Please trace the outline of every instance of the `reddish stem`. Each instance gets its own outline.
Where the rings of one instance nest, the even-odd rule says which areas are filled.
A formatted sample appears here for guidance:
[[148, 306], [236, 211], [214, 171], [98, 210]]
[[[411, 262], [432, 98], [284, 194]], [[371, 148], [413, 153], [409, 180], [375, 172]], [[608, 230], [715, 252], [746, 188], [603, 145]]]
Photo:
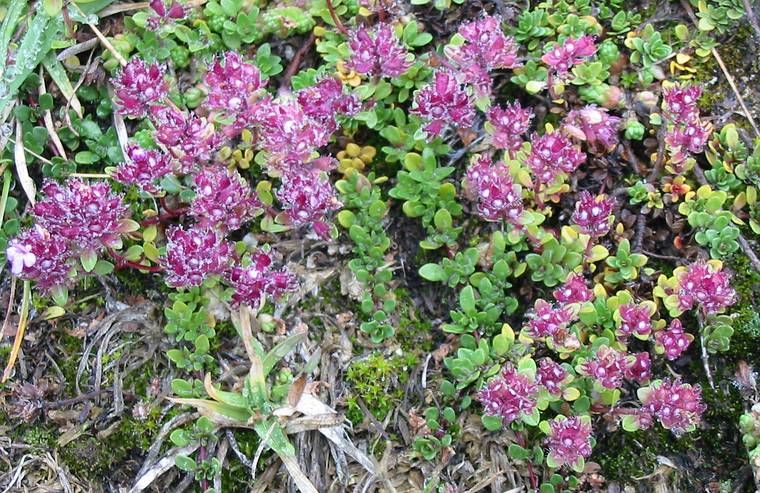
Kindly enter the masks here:
[[349, 34], [342, 22], [337, 15], [331, 0], [326, 0], [326, 4], [330, 15], [338, 30], [344, 35], [348, 36]]

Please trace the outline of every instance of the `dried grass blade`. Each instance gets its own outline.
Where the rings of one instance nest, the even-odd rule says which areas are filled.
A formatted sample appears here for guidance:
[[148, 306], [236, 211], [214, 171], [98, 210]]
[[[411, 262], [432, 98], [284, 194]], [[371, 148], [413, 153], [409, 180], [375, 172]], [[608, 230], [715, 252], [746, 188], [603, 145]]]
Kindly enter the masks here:
[[23, 296], [20, 316], [14, 342], [9, 358], [9, 360], [4, 371], [1, 382], [4, 383], [9, 379], [19, 353], [28, 321], [29, 308], [31, 297], [30, 281], [24, 281]]
[[34, 205], [36, 201], [36, 187], [28, 172], [26, 158], [23, 141], [23, 128], [21, 123], [17, 118], [16, 123], [16, 136], [14, 153], [16, 172], [23, 189], [30, 203]]

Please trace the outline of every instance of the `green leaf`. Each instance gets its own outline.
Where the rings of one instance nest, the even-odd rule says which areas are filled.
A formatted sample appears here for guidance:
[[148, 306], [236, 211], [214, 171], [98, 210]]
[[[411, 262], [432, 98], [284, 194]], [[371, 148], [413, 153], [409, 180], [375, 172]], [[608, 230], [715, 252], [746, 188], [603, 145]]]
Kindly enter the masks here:
[[465, 313], [472, 312], [476, 311], [474, 288], [469, 285], [462, 289], [459, 297], [460, 305]]
[[438, 264], [433, 263], [429, 263], [422, 266], [419, 270], [420, 276], [429, 281], [435, 282], [444, 280], [446, 278], [445, 273], [442, 267]]
[[175, 459], [175, 463], [178, 468], [183, 471], [188, 472], [193, 472], [196, 468], [196, 464], [195, 460], [190, 457], [186, 455], [177, 455]]
[[440, 231], [444, 232], [452, 227], [452, 217], [448, 210], [444, 209], [439, 209], [436, 213], [434, 217], [434, 223], [436, 228]]
[[503, 425], [503, 420], [501, 416], [482, 415], [481, 420], [485, 428], [490, 431], [494, 431], [502, 429]]
[[268, 375], [280, 359], [281, 359], [293, 350], [301, 342], [306, 338], [306, 332], [299, 332], [285, 338], [285, 339], [279, 342], [264, 358], [262, 362], [264, 375]]
[[99, 275], [107, 275], [113, 272], [114, 268], [114, 264], [108, 261], [102, 259], [97, 261], [94, 267], [94, 272]]
[[96, 252], [93, 250], [85, 250], [80, 255], [80, 261], [83, 268], [88, 273], [93, 271], [96, 265], [98, 260]]
[[530, 457], [530, 451], [524, 448], [517, 444], [509, 444], [508, 450], [508, 454], [510, 458], [517, 460], [524, 460]]

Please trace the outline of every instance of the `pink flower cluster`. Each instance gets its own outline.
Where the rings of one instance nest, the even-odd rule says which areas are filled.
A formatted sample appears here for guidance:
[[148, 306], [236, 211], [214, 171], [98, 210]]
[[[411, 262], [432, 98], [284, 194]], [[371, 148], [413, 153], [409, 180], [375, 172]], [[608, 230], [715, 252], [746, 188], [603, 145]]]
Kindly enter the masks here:
[[550, 394], [557, 395], [561, 394], [563, 390], [561, 386], [566, 380], [569, 375], [568, 371], [558, 364], [549, 358], [544, 358], [539, 361], [539, 364], [536, 374], [536, 383], [544, 387]]
[[490, 72], [495, 69], [510, 69], [519, 66], [517, 59], [517, 45], [514, 39], [505, 35], [501, 27], [501, 18], [487, 15], [477, 20], [461, 24], [457, 33], [464, 39], [464, 43], [460, 45], [448, 45], [444, 52], [457, 68], [462, 77], [462, 82], [473, 85], [477, 93], [484, 96], [491, 95], [491, 85]]
[[164, 78], [164, 69], [156, 63], [148, 65], [141, 59], [135, 57], [130, 60], [117, 77], [112, 80], [117, 98], [116, 107], [118, 113], [129, 117], [140, 118], [147, 116], [152, 106], [162, 101], [168, 95], [168, 86]]
[[251, 124], [256, 104], [261, 97], [267, 80], [262, 78], [258, 67], [250, 63], [244, 62], [241, 56], [235, 52], [227, 52], [221, 57], [216, 59], [205, 74], [204, 81], [209, 90], [204, 106], [215, 115], [214, 121], [225, 121], [224, 132], [229, 138], [237, 135], [247, 126]]
[[159, 188], [156, 184], [163, 176], [170, 174], [173, 170], [171, 157], [160, 151], [145, 149], [135, 144], [129, 144], [126, 150], [127, 160], [118, 166], [116, 170], [113, 174], [113, 178], [118, 182], [129, 185], [135, 185], [141, 190], [148, 193], [154, 194], [158, 192]]
[[330, 232], [330, 226], [325, 220], [325, 215], [340, 208], [342, 204], [338, 201], [334, 188], [325, 174], [316, 170], [305, 170], [301, 173], [293, 173], [284, 177], [282, 185], [277, 192], [277, 197], [283, 205], [287, 218], [291, 224], [298, 226], [310, 224], [316, 233], [323, 238], [329, 238]]
[[707, 314], [717, 313], [736, 302], [736, 293], [729, 283], [730, 275], [703, 262], [698, 262], [691, 265], [684, 271], [677, 275], [678, 285], [676, 291], [680, 309], [684, 311], [699, 307]]
[[555, 417], [549, 424], [550, 428], [549, 436], [545, 439], [545, 443], [549, 450], [548, 459], [557, 467], [582, 463], [583, 459], [591, 455], [592, 451], [591, 437], [592, 429], [590, 422], [576, 416], [568, 417]]
[[588, 235], [595, 239], [604, 236], [609, 232], [612, 221], [612, 212], [615, 203], [614, 199], [608, 197], [604, 195], [593, 196], [589, 192], [583, 191], [579, 195], [576, 205], [576, 209], [572, 216], [572, 220], [579, 228], [581, 233]]
[[533, 316], [528, 323], [528, 332], [531, 337], [541, 339], [549, 337], [555, 340], [555, 342], [561, 342], [566, 337], [568, 325], [573, 321], [575, 317], [571, 310], [564, 306], [555, 307], [545, 300], [539, 298], [535, 303]]
[[172, 287], [184, 287], [199, 286], [209, 275], [220, 275], [228, 271], [234, 259], [234, 247], [216, 230], [204, 228], [190, 228], [186, 230], [180, 227], [172, 227], [167, 232], [166, 256], [162, 258], [162, 264], [166, 271], [165, 283]]
[[37, 290], [46, 293], [56, 286], [65, 285], [68, 280], [68, 275], [72, 268], [69, 262], [73, 255], [66, 240], [60, 236], [51, 234], [48, 230], [36, 224], [34, 227], [24, 230], [16, 237], [10, 240], [6, 253], [7, 260], [11, 265], [11, 270], [13, 274], [24, 280], [35, 281]]
[[669, 160], [677, 172], [682, 170], [682, 165], [691, 153], [696, 154], [702, 152], [711, 132], [711, 127], [708, 123], [700, 121], [699, 109], [697, 105], [697, 101], [701, 94], [701, 89], [697, 86], [678, 86], [663, 90], [664, 112], [666, 117], [670, 123], [665, 139], [670, 156]]
[[156, 129], [154, 136], [158, 142], [167, 147], [178, 163], [177, 172], [184, 174], [192, 173], [197, 170], [200, 164], [209, 162], [223, 143], [223, 137], [217, 133], [213, 125], [204, 118], [199, 117], [193, 113], [183, 112], [167, 106], [154, 107], [151, 116]]
[[476, 114], [474, 104], [464, 85], [458, 81], [454, 74], [447, 71], [439, 70], [433, 74], [433, 80], [415, 94], [413, 107], [410, 112], [418, 115], [429, 122], [424, 128], [427, 133], [433, 135], [440, 135], [444, 127], [448, 124], [459, 127], [469, 127], [473, 122]]
[[521, 188], [513, 183], [509, 170], [501, 161], [493, 163], [490, 157], [484, 155], [479, 157], [475, 163], [468, 168], [466, 176], [467, 187], [471, 193], [477, 197], [477, 212], [484, 219], [488, 221], [496, 221], [503, 220], [516, 225], [523, 211], [523, 207], [521, 195]]
[[233, 231], [239, 229], [245, 221], [252, 217], [255, 209], [262, 206], [254, 196], [248, 182], [242, 178], [238, 172], [218, 165], [204, 167], [194, 178], [194, 188], [195, 196], [190, 206], [190, 215], [194, 216], [201, 228], [215, 227], [223, 231]]
[[70, 179], [64, 187], [49, 180], [42, 188], [43, 198], [31, 208], [36, 225], [22, 232], [10, 241], [6, 254], [13, 273], [22, 279], [35, 281], [38, 289], [45, 292], [66, 283], [70, 270], [77, 268], [68, 261], [82, 253], [98, 252], [101, 248], [118, 246], [126, 229], [125, 222], [127, 211], [121, 196], [113, 194], [105, 182], [87, 184], [78, 179]]
[[321, 125], [329, 129], [332, 134], [339, 129], [336, 117], [340, 115], [353, 116], [362, 108], [357, 96], [344, 93], [342, 83], [334, 77], [329, 77], [320, 80], [313, 86], [301, 89], [296, 94], [296, 98], [306, 116]]
[[531, 169], [535, 178], [539, 184], [551, 185], [561, 173], [569, 174], [576, 170], [586, 159], [586, 155], [570, 142], [568, 138], [557, 132], [545, 134], [541, 136], [534, 134], [531, 140], [531, 152], [527, 159], [527, 163]]
[[187, 16], [188, 9], [176, 0], [152, 0], [148, 3], [155, 14], [147, 19], [148, 27], [154, 31], [158, 29], [162, 26], [183, 19]]
[[659, 420], [663, 427], [672, 431], [677, 435], [690, 431], [700, 422], [701, 415], [707, 407], [701, 402], [701, 388], [697, 385], [693, 386], [682, 383], [678, 380], [665, 379], [654, 383], [648, 387], [639, 389], [638, 394], [642, 402], [641, 412], [644, 416], [643, 422], [651, 421], [651, 417], [655, 417]]
[[631, 355], [602, 344], [597, 350], [593, 358], [586, 361], [580, 365], [579, 370], [584, 374], [591, 377], [602, 387], [608, 389], [614, 389], [620, 387], [624, 378], [639, 381], [647, 381], [651, 375], [651, 362], [648, 353], [644, 352]]
[[547, 53], [543, 55], [542, 60], [545, 63], [557, 73], [561, 75], [567, 73], [573, 66], [585, 61], [585, 59], [596, 54], [596, 48], [593, 37], [586, 35], [576, 39], [570, 38], [566, 39], [562, 45], [558, 45], [550, 49]]
[[638, 305], [631, 303], [627, 303], [619, 306], [620, 322], [616, 332], [617, 338], [622, 342], [627, 342], [630, 336], [648, 337], [652, 330], [651, 315], [648, 307], [644, 305]]
[[531, 121], [534, 116], [533, 111], [529, 108], [522, 108], [519, 102], [513, 102], [503, 108], [497, 105], [493, 106], [487, 113], [487, 120], [488, 124], [485, 128], [491, 133], [491, 142], [494, 147], [498, 149], [505, 149], [512, 152], [516, 152], [520, 149], [524, 142], [523, 135], [528, 131]]
[[686, 350], [693, 340], [694, 336], [685, 332], [680, 319], [672, 319], [667, 330], [658, 331], [655, 335], [656, 348], [659, 352], [663, 352], [668, 360], [675, 360]]
[[593, 300], [594, 296], [593, 292], [587, 287], [585, 280], [581, 274], [570, 274], [563, 285], [555, 290], [554, 289], [553, 295], [556, 300], [562, 303], [580, 303]]
[[245, 304], [252, 306], [257, 306], [265, 296], [279, 298], [284, 292], [296, 290], [297, 284], [296, 279], [293, 274], [285, 270], [273, 271], [271, 268], [272, 260], [270, 256], [262, 251], [252, 256], [251, 264], [247, 266], [234, 266], [227, 275], [227, 280], [233, 287], [235, 291], [232, 300], [234, 305]]
[[606, 109], [591, 104], [583, 108], [570, 111], [562, 121], [562, 129], [578, 141], [586, 142], [591, 152], [598, 155], [609, 153], [616, 147], [619, 141], [618, 132], [620, 121], [619, 117], [609, 115]]
[[412, 65], [407, 51], [395, 34], [392, 26], [386, 23], [380, 23], [369, 31], [362, 25], [350, 35], [348, 44], [351, 52], [350, 59], [346, 62], [346, 67], [359, 73], [382, 77], [397, 77], [405, 73]]
[[518, 372], [511, 364], [507, 364], [503, 369], [500, 375], [489, 381], [479, 393], [478, 398], [483, 403], [486, 413], [492, 416], [502, 416], [505, 426], [525, 415], [531, 414], [536, 408], [537, 403], [536, 398], [538, 387], [527, 375]]

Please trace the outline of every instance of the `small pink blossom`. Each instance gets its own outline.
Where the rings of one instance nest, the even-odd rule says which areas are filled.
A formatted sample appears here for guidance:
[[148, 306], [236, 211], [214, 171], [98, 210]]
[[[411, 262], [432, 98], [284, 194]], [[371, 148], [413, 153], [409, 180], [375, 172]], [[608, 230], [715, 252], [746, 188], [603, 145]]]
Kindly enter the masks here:
[[229, 269], [234, 256], [234, 247], [224, 239], [222, 235], [213, 229], [191, 228], [185, 230], [176, 226], [167, 230], [167, 238], [166, 255], [160, 260], [166, 271], [165, 283], [172, 287], [184, 287], [199, 286], [209, 275], [220, 275], [226, 273]]
[[621, 118], [609, 115], [605, 108], [601, 108], [594, 105], [589, 105], [583, 108], [570, 111], [563, 120], [562, 125], [563, 130], [577, 140], [586, 142], [591, 152], [598, 155], [606, 154], [614, 149], [619, 142], [618, 131]]
[[586, 155], [570, 142], [568, 138], [557, 132], [540, 135], [534, 134], [531, 139], [531, 152], [527, 159], [528, 164], [539, 183], [551, 185], [561, 173], [569, 174], [576, 170], [586, 159]]
[[37, 289], [44, 293], [49, 292], [52, 288], [66, 284], [71, 267], [68, 262], [72, 256], [66, 239], [59, 235], [54, 235], [38, 224], [31, 228], [23, 231], [16, 237], [10, 240], [6, 253], [7, 260], [11, 265], [11, 270], [13, 274], [24, 280], [34, 281]]
[[548, 459], [557, 467], [568, 465], [580, 468], [585, 458], [591, 455], [592, 451], [591, 438], [593, 429], [587, 419], [583, 419], [575, 416], [567, 418], [558, 416], [549, 422], [551, 432], [544, 442], [549, 450]]
[[523, 211], [520, 187], [514, 184], [507, 168], [503, 162], [492, 163], [491, 158], [484, 155], [468, 168], [466, 178], [468, 188], [477, 198], [477, 212], [484, 219], [488, 221], [496, 221], [503, 220], [516, 225]]
[[260, 71], [254, 64], [245, 62], [238, 53], [230, 51], [214, 61], [205, 75], [204, 81], [209, 90], [205, 105], [210, 110], [218, 114], [222, 120], [232, 120], [224, 128], [225, 135], [232, 137], [240, 133], [251, 121], [253, 114], [253, 108], [262, 95], [262, 91], [267, 82], [266, 79], [262, 80]]
[[539, 298], [535, 303], [533, 316], [528, 323], [528, 332], [531, 337], [536, 338], [542, 338], [549, 337], [559, 340], [563, 339], [569, 324], [573, 321], [574, 317], [573, 313], [566, 307], [562, 306], [558, 307], [553, 307], [548, 301]]
[[640, 383], [644, 383], [650, 380], [652, 373], [650, 356], [648, 352], [640, 352], [627, 358], [627, 366], [625, 370], [625, 378], [629, 380], [636, 381]]
[[665, 135], [665, 140], [670, 156], [670, 161], [678, 164], [686, 160], [690, 154], [698, 154], [702, 152], [711, 134], [711, 126], [707, 123], [702, 123], [698, 121], [692, 121], [672, 127]]
[[440, 135], [445, 125], [449, 124], [459, 127], [468, 127], [472, 125], [476, 114], [473, 102], [465, 88], [450, 71], [438, 71], [434, 73], [432, 82], [421, 89], [416, 93], [411, 113], [416, 114], [429, 122], [423, 129], [429, 134]]
[[579, 274], [570, 274], [564, 284], [560, 287], [553, 291], [553, 295], [556, 300], [562, 303], [580, 303], [593, 300], [594, 296], [593, 292], [587, 287], [586, 282], [583, 276]]
[[563, 74], [569, 71], [571, 67], [582, 62], [587, 58], [596, 54], [596, 48], [593, 37], [586, 35], [577, 39], [569, 38], [565, 41], [563, 45], [557, 45], [549, 50], [542, 58], [542, 61], [548, 65], [559, 74]]
[[308, 117], [297, 100], [289, 99], [274, 99], [268, 98], [259, 105], [255, 114], [259, 147], [270, 154], [270, 161], [274, 162], [291, 161], [306, 161], [317, 148], [326, 145], [329, 141], [334, 129], [334, 125], [326, 125]]
[[117, 98], [116, 109], [119, 114], [136, 118], [141, 118], [148, 115], [150, 107], [165, 98], [168, 93], [168, 85], [164, 78], [164, 69], [156, 63], [148, 65], [140, 58], [133, 57], [123, 69], [119, 75], [112, 80]]
[[227, 281], [231, 284], [235, 291], [232, 297], [232, 301], [234, 305], [245, 304], [256, 307], [264, 297], [278, 298], [288, 291], [293, 291], [298, 286], [295, 276], [286, 270], [273, 271], [271, 267], [272, 261], [271, 257], [263, 252], [259, 252], [252, 256], [251, 264], [245, 267], [237, 266], [231, 269], [227, 276]]
[[254, 196], [248, 182], [242, 178], [238, 172], [219, 165], [213, 165], [204, 168], [194, 177], [194, 188], [195, 196], [190, 206], [189, 213], [197, 219], [200, 227], [215, 227], [225, 231], [233, 231], [239, 229], [245, 221], [252, 217], [255, 209], [261, 205]]
[[678, 86], [663, 90], [664, 107], [666, 116], [671, 122], [680, 123], [692, 122], [698, 120], [699, 116], [698, 100], [701, 95], [702, 91], [699, 86]]
[[519, 66], [517, 59], [517, 46], [513, 38], [505, 36], [501, 28], [501, 18], [486, 15], [476, 21], [466, 22], [460, 25], [458, 32], [465, 40], [463, 44], [447, 46], [445, 52], [448, 58], [458, 67], [458, 71], [463, 77], [463, 82], [473, 85], [481, 96], [490, 94], [491, 88], [490, 72], [495, 69], [509, 69]]
[[549, 358], [544, 358], [540, 360], [536, 375], [536, 384], [543, 386], [550, 394], [557, 395], [562, 394], [562, 384], [570, 374], [564, 368]]
[[504, 149], [514, 152], [520, 149], [524, 141], [523, 136], [529, 128], [531, 120], [534, 116], [532, 109], [528, 108], [522, 108], [519, 102], [513, 102], [503, 108], [495, 104], [488, 112], [487, 120], [490, 125], [491, 139], [492, 145], [498, 149]]
[[323, 238], [329, 238], [330, 226], [324, 218], [327, 214], [340, 208], [342, 204], [337, 199], [335, 190], [330, 181], [325, 174], [315, 170], [304, 170], [304, 172], [283, 177], [283, 182], [277, 193], [277, 197], [282, 204], [285, 212], [290, 223], [297, 226], [311, 224], [315, 232]]
[[511, 364], [507, 364], [503, 369], [500, 375], [488, 382], [478, 394], [478, 398], [483, 404], [486, 414], [493, 416], [502, 416], [503, 424], [507, 425], [524, 415], [531, 415], [536, 408], [536, 395], [538, 391], [538, 387], [527, 375], [517, 372]]
[[668, 360], [675, 360], [686, 350], [695, 337], [690, 334], [685, 333], [681, 321], [676, 318], [671, 321], [667, 330], [663, 330], [659, 331], [655, 334], [656, 348], [659, 352], [663, 352]]
[[642, 403], [642, 412], [646, 413], [657, 418], [664, 428], [671, 430], [677, 435], [693, 430], [700, 421], [701, 415], [706, 409], [701, 399], [701, 389], [698, 385], [692, 386], [688, 384], [684, 384], [679, 380], [666, 379], [654, 382], [651, 386], [639, 389], [638, 393]]
[[736, 302], [736, 292], [729, 284], [730, 276], [725, 272], [701, 261], [690, 265], [685, 271], [677, 274], [678, 285], [676, 291], [680, 308], [684, 311], [699, 306], [708, 314], [718, 313]]
[[188, 9], [176, 0], [151, 0], [149, 4], [155, 15], [148, 18], [147, 22], [150, 29], [155, 31], [164, 25], [172, 23], [185, 18], [188, 12]]
[[129, 144], [126, 150], [128, 159], [123, 163], [119, 165], [113, 175], [113, 178], [118, 182], [129, 185], [135, 185], [140, 189], [148, 193], [154, 194], [158, 192], [159, 188], [155, 183], [163, 177], [173, 171], [171, 157], [164, 153], [159, 151], [145, 149], [135, 144]]
[[381, 23], [369, 30], [362, 25], [351, 34], [348, 42], [351, 54], [346, 67], [359, 73], [374, 76], [391, 77], [397, 77], [403, 74], [411, 67], [412, 63], [408, 58], [408, 52], [396, 36], [392, 26], [386, 23]]
[[152, 111], [152, 117], [156, 130], [154, 135], [156, 140], [168, 148], [174, 157], [178, 160], [179, 166], [176, 171], [182, 174], [187, 174], [193, 172], [203, 163], [210, 161], [215, 153], [221, 146], [224, 140], [215, 130], [214, 126], [205, 119], [197, 116], [193, 113], [185, 113], [169, 107], [154, 107]]
[[579, 195], [576, 205], [575, 211], [572, 216], [573, 222], [578, 226], [581, 233], [586, 234], [594, 238], [599, 238], [605, 235], [609, 232], [612, 221], [612, 212], [615, 203], [614, 199], [609, 198], [605, 195], [592, 196], [589, 192], [583, 191]]
[[604, 388], [609, 389], [619, 388], [622, 383], [628, 364], [625, 353], [619, 351], [608, 346], [602, 345], [597, 350], [595, 355], [580, 366], [580, 370], [585, 374], [591, 377]]
[[340, 115], [353, 116], [361, 109], [361, 104], [355, 95], [344, 93], [343, 85], [337, 78], [329, 77], [319, 81], [313, 86], [299, 90], [296, 94], [297, 100], [306, 116], [330, 129], [330, 133], [334, 133], [338, 128], [336, 117]]
[[630, 336], [634, 336], [646, 337], [651, 333], [652, 329], [651, 316], [649, 308], [644, 305], [638, 305], [631, 303], [627, 303], [620, 306], [619, 310], [620, 318], [619, 326], [616, 330], [616, 334], [619, 340], [623, 342], [627, 341]]
[[123, 220], [126, 219], [127, 209], [122, 196], [113, 193], [107, 183], [99, 182], [88, 184], [79, 179], [69, 179], [64, 186], [52, 181], [47, 181], [42, 188], [44, 198], [35, 204], [32, 209], [37, 224], [48, 231], [54, 237], [62, 237], [84, 250], [94, 250], [106, 246], [114, 246], [118, 244], [123, 228]]

